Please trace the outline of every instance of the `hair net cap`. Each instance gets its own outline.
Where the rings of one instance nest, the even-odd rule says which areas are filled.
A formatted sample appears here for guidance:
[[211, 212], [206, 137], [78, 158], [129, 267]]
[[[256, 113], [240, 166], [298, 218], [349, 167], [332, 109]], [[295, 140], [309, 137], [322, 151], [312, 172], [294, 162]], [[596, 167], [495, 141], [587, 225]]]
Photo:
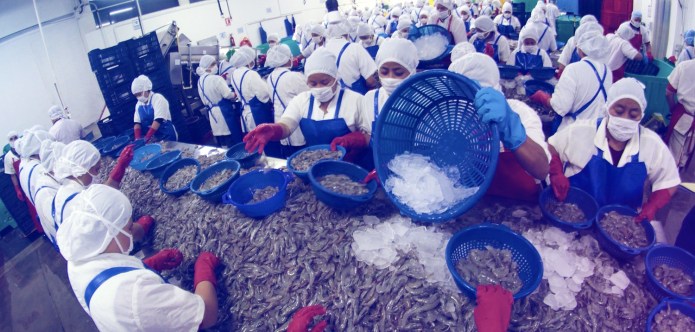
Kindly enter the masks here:
[[91, 186], [75, 197], [74, 202], [75, 209], [65, 220], [59, 229], [56, 236], [60, 251], [66, 260], [74, 262], [92, 258], [104, 252], [113, 239], [126, 227], [132, 215], [132, 205], [126, 196], [118, 190], [105, 185], [96, 184]]
[[379, 48], [375, 59], [378, 67], [380, 67], [387, 62], [394, 62], [399, 64], [407, 69], [411, 75], [415, 74], [419, 61], [417, 49], [411, 41], [407, 39], [394, 38], [390, 38], [385, 40]]
[[267, 39], [268, 42], [275, 41], [276, 43], [279, 42], [280, 38], [278, 33], [269, 33]]
[[53, 141], [55, 140], [51, 134], [44, 130], [33, 130], [29, 130], [24, 132], [22, 138], [18, 140], [15, 144], [15, 149], [19, 155], [23, 158], [28, 158], [31, 156], [36, 155], [38, 156], [40, 151], [41, 145], [43, 141]]
[[409, 17], [403, 16], [400, 18], [399, 18], [397, 26], [397, 30], [400, 30], [411, 26], [412, 24], [412, 22]]
[[335, 23], [329, 23], [327, 31], [327, 34], [329, 38], [339, 38], [350, 33], [350, 27], [347, 21], [343, 20]]
[[[134, 79], [131, 85], [131, 92], [134, 94], [141, 93], [143, 92], [152, 90], [153, 86], [153, 84], [149, 78], [144, 75], [140, 75]], [[202, 64], [202, 60], [201, 58], [201, 62]]]
[[628, 26], [630, 25], [625, 25], [621, 24], [616, 32], [616, 35], [627, 41], [631, 40], [635, 35], [635, 33], [633, 29]]
[[685, 44], [689, 46], [693, 46], [694, 44], [695, 34], [695, 30], [691, 30], [693, 29], [689, 30], [684, 34], [684, 40]]
[[54, 175], [59, 181], [70, 176], [78, 177], [88, 173], [90, 169], [98, 163], [101, 157], [99, 151], [89, 142], [81, 140], [77, 140], [66, 145], [61, 156], [56, 160], [54, 168]]
[[10, 131], [9, 133], [8, 131], [7, 137], [8, 141], [11, 137], [18, 137], [19, 135], [17, 131]]
[[546, 10], [546, 6], [544, 2], [541, 0], [540, 2], [539, 0], [534, 8], [535, 9], [533, 10], [538, 9], [545, 11]]
[[[212, 66], [215, 63], [216, 59], [211, 55], [207, 55], [207, 54], [202, 56], [199, 63], [199, 67], [196, 69], [196, 73], [200, 76], [204, 74], [208, 68]], [[237, 53], [236, 51], [235, 54]]]
[[434, 4], [435, 8], [437, 5], [441, 5], [444, 7], [445, 7], [450, 10], [453, 9], [453, 1], [451, 0], [435, 0]]
[[480, 83], [482, 87], [491, 87], [501, 91], [499, 83], [500, 79], [499, 68], [492, 58], [482, 53], [471, 53], [455, 61], [450, 65], [449, 70], [456, 73], [463, 75]]
[[402, 14], [402, 9], [399, 7], [397, 6], [393, 8], [390, 13], [391, 16], [401, 16]]
[[503, 12], [507, 12], [507, 11], [511, 12], [513, 9], [512, 3], [509, 2], [505, 2], [503, 6], [502, 5], [502, 10]]
[[234, 53], [230, 59], [230, 64], [235, 67], [242, 67], [247, 65], [253, 61], [255, 56], [255, 51], [251, 48], [247, 46], [243, 46]]
[[531, 13], [530, 20], [532, 22], [545, 23], [545, 19], [546, 19], [545, 15], [541, 9], [537, 7], [533, 9]]
[[598, 22], [595, 16], [593, 15], [586, 15], [581, 18], [579, 24], [581, 25], [590, 22]]
[[362, 22], [358, 24], [356, 31], [357, 36], [359, 37], [370, 36], [374, 34], [374, 32], [372, 28], [367, 24]]
[[624, 99], [631, 99], [638, 103], [643, 113], [646, 109], [647, 105], [647, 101], [645, 95], [645, 86], [639, 81], [634, 78], [623, 78], [612, 85], [608, 92], [606, 106], [609, 110], [617, 101]]
[[292, 57], [292, 53], [288, 45], [283, 44], [279, 44], [278, 46], [272, 48], [267, 52], [266, 59], [266, 65], [273, 68], [280, 67], [291, 61]]
[[599, 23], [590, 22], [580, 26], [575, 33], [575, 40], [578, 48], [582, 50], [583, 53], [592, 58], [601, 61], [605, 61], [610, 52], [609, 44], [603, 33], [603, 28]]
[[306, 60], [305, 65], [304, 71], [307, 78], [314, 74], [318, 74], [319, 73], [328, 75], [332, 77], [337, 78], [338, 69], [336, 65], [336, 57], [331, 52], [324, 48], [319, 48], [311, 54], [311, 56]]
[[641, 11], [637, 10], [636, 10], [632, 12], [631, 17], [633, 19], [640, 18], [641, 20], [642, 16], [643, 16]]
[[375, 23], [378, 27], [382, 27], [382, 28], [387, 24], [387, 20], [385, 17], [381, 16], [376, 16], [374, 20], [374, 25]]
[[54, 105], [50, 107], [48, 111], [48, 115], [51, 120], [57, 120], [63, 118], [64, 118], [64, 113], [62, 108], [56, 105]]
[[451, 61], [453, 62], [459, 59], [468, 54], [475, 53], [477, 52], [473, 44], [472, 44], [468, 42], [463, 42], [456, 44], [456, 45], [452, 50], [451, 57]]
[[492, 6], [496, 8], [500, 8], [501, 6], [501, 2], [498, 0], [492, 0], [491, 2]]
[[56, 159], [60, 156], [65, 146], [62, 142], [55, 142], [48, 140], [42, 142], [40, 149], [39, 156], [42, 165], [46, 171], [53, 171]]
[[490, 17], [486, 15], [482, 15], [475, 19], [475, 27], [478, 31], [485, 32], [490, 32], [494, 30], [494, 26], [495, 26], [493, 21]]
[[525, 26], [520, 30], [519, 35], [519, 42], [523, 44], [523, 41], [527, 39], [531, 39], [537, 42], [538, 42], [539, 37], [538, 35], [538, 31], [534, 28], [529, 26]]
[[314, 34], [318, 35], [322, 37], [326, 37], [326, 30], [323, 25], [319, 24], [314, 24], [309, 30], [309, 31], [312, 35]]
[[470, 14], [470, 7], [468, 5], [464, 5], [460, 7], [459, 8], [459, 12], [463, 13], [464, 12], [468, 14]]

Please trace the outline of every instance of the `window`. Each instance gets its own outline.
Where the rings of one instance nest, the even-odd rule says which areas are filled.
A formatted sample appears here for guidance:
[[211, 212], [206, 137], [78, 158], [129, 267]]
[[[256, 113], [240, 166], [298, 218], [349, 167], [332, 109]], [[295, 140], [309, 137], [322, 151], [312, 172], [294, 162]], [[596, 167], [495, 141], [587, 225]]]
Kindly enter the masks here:
[[97, 27], [107, 26], [115, 23], [132, 19], [138, 17], [138, 2], [143, 15], [178, 6], [178, 0], [92, 0], [90, 2], [94, 17]]

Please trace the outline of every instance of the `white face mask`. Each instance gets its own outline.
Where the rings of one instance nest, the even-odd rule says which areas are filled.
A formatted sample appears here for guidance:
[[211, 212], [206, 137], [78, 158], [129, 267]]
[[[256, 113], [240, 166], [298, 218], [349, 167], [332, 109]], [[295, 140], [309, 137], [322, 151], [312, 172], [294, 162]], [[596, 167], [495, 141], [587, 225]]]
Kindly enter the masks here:
[[503, 17], [508, 19], [511, 18], [512, 14], [510, 13], [505, 13], [504, 12]]
[[462, 13], [462, 17], [464, 21], [467, 21], [469, 19], [470, 15], [466, 13]]
[[208, 69], [210, 74], [214, 75], [218, 74], [219, 70], [220, 69], [216, 66]]
[[420, 21], [421, 25], [427, 25], [428, 19], [429, 18], [421, 18]]
[[486, 40], [484, 39], [486, 39], [490, 36], [490, 32], [480, 32], [480, 39]]
[[150, 98], [151, 94], [148, 94], [148, 96], [143, 96], [137, 97], [137, 100], [142, 103], [145, 104], [147, 104]]
[[372, 43], [372, 39], [371, 38], [366, 40], [361, 40], [361, 44], [365, 47], [370, 47]]
[[632, 21], [630, 22], [633, 27], [638, 28], [640, 27], [641, 23], [641, 22]]
[[312, 37], [312, 41], [317, 44], [319, 44], [320, 43], [322, 38], [319, 36], [314, 36], [316, 37]]
[[608, 121], [607, 128], [613, 138], [614, 138], [620, 142], [625, 142], [632, 138], [634, 134], [638, 132], [639, 126], [639, 121], [636, 121], [619, 117], [613, 116], [609, 116]]
[[335, 86], [335, 82], [333, 85], [325, 87], [317, 88], [313, 88], [311, 89], [311, 93], [318, 101], [322, 103], [328, 102], [335, 96], [337, 89], [335, 92], [333, 89]]
[[438, 14], [440, 20], [444, 20], [448, 18], [450, 14], [448, 9], [444, 11], [439, 11]]
[[132, 251], [134, 247], [134, 243], [132, 234], [127, 233], [122, 230], [119, 230], [119, 232], [125, 235], [129, 240], [129, 245], [127, 250], [124, 250], [120, 242], [117, 237], [115, 237], [115, 241], [118, 247], [122, 254], [127, 255]]
[[388, 94], [391, 95], [395, 90], [404, 80], [405, 79], [393, 78], [380, 78], [381, 85]]
[[527, 53], [534, 54], [536, 54], [538, 50], [538, 46], [536, 45], [523, 45], [523, 51]]

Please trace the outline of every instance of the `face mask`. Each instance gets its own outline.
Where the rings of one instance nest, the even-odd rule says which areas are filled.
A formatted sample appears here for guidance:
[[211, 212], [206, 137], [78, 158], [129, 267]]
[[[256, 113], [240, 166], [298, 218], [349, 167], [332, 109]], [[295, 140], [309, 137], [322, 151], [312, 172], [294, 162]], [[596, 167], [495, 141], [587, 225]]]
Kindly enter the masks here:
[[277, 45], [275, 42], [271, 42], [273, 43], [268, 43], [269, 45], [269, 47], [273, 47]]
[[508, 18], [507, 19], [511, 18], [512, 14], [510, 13], [505, 13], [503, 14], [504, 18]]
[[209, 70], [210, 74], [214, 75], [218, 74], [219, 70], [219, 68], [215, 66], [216, 67], [209, 68]]
[[490, 32], [481, 32], [480, 34], [480, 38], [484, 40], [488, 38], [490, 36]]
[[608, 121], [607, 128], [613, 138], [614, 138], [620, 142], [625, 142], [632, 138], [634, 134], [638, 132], [639, 126], [639, 121], [636, 121], [619, 117], [609, 116]]
[[440, 20], [444, 20], [448, 18], [449, 16], [449, 11], [447, 10], [443, 11], [439, 11], [438, 15], [440, 19]]
[[324, 103], [330, 101], [335, 95], [336, 91], [333, 90], [335, 83], [331, 86], [324, 87], [318, 88], [313, 88], [311, 89], [311, 93], [319, 102]]
[[403, 79], [393, 78], [380, 78], [381, 85], [388, 94], [391, 95], [395, 90], [403, 81]]
[[524, 52], [528, 53], [533, 54], [537, 53], [538, 49], [538, 46], [536, 45], [523, 45], [523, 48]]
[[639, 28], [641, 24], [641, 22], [631, 21], [631, 25], [636, 28]]
[[428, 19], [426, 18], [422, 18], [421, 17], [420, 22], [422, 25], [427, 25]]
[[317, 44], [319, 44], [321, 41], [321, 37], [319, 36], [315, 36], [317, 37], [312, 37], [312, 41]]
[[126, 236], [129, 240], [129, 245], [127, 250], [124, 250], [120, 242], [117, 237], [115, 237], [115, 241], [118, 247], [122, 254], [128, 255], [133, 249], [134, 245], [133, 242], [133, 238], [132, 234], [129, 234], [123, 231], [124, 230], [119, 230], [119, 232]]
[[464, 20], [468, 20], [469, 18], [469, 14], [464, 14], [466, 13], [462, 14], [463, 21]]
[[150, 98], [150, 95], [146, 96], [142, 96], [142, 95], [139, 97], [137, 97], [137, 100], [142, 103], [145, 104], [147, 104]]
[[361, 40], [362, 45], [365, 47], [370, 47], [372, 42], [372, 39], [371, 38], [366, 40]]

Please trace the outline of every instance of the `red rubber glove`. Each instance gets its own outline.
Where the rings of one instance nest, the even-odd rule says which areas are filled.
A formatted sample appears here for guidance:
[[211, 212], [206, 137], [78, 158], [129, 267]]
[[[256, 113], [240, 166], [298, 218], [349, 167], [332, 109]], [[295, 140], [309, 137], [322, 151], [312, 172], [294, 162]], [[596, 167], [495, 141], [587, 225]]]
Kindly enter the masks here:
[[643, 205], [641, 210], [639, 214], [635, 218], [635, 222], [642, 222], [643, 220], [650, 221], [655, 219], [655, 216], [658, 210], [662, 208], [670, 202], [671, 196], [671, 192], [667, 189], [662, 189], [651, 193], [649, 197], [647, 202]]
[[142, 138], [142, 129], [141, 127], [137, 127], [135, 128], [134, 129], [134, 136], [135, 140]]
[[492, 58], [494, 58], [494, 48], [491, 44], [487, 43], [486, 43], [484, 51], [484, 53]]
[[332, 151], [336, 151], [338, 145], [343, 147], [349, 151], [355, 149], [360, 149], [368, 147], [368, 142], [364, 134], [360, 132], [353, 132], [340, 137], [338, 137], [333, 139], [330, 145]]
[[247, 152], [252, 153], [258, 150], [259, 153], [263, 153], [264, 148], [267, 143], [271, 141], [278, 141], [282, 139], [283, 133], [283, 127], [278, 124], [262, 124], [258, 126], [244, 137], [243, 142], [247, 144], [245, 144], [245, 148]]
[[368, 174], [362, 181], [363, 184], [366, 184], [374, 180], [376, 180], [378, 184], [381, 184], [377, 174], [376, 170], [373, 170], [368, 173]]
[[322, 332], [327, 326], [327, 321], [323, 320], [318, 323], [310, 330], [309, 329], [310, 324], [316, 316], [323, 315], [326, 313], [326, 309], [320, 305], [312, 305], [314, 306], [309, 306], [299, 309], [293, 316], [287, 328], [287, 332]]
[[564, 174], [562, 162], [558, 154], [553, 154], [549, 166], [549, 173], [550, 183], [553, 189], [555, 195], [558, 200], [562, 202], [566, 199], [569, 190], [570, 184], [568, 178]]
[[217, 284], [217, 280], [215, 272], [215, 268], [219, 265], [219, 259], [213, 254], [209, 252], [202, 252], [198, 257], [195, 263], [194, 268], [194, 290], [200, 282], [204, 281], [208, 281], [212, 283], [216, 288]]
[[177, 249], [163, 249], [156, 254], [143, 260], [144, 264], [158, 272], [174, 269], [180, 265], [183, 259], [182, 253]]
[[145, 138], [145, 141], [147, 144], [156, 132], [158, 130], [151, 127], [150, 128], [144, 138]]
[[550, 103], [551, 95], [544, 91], [540, 90], [536, 92], [529, 98], [532, 101], [545, 106], [547, 107], [551, 107]]
[[649, 61], [649, 62], [653, 62], [654, 60], [654, 58], [651, 52], [647, 52], [647, 57]]
[[116, 165], [109, 174], [109, 178], [114, 181], [120, 183], [125, 175], [125, 171], [129, 165], [133, 158], [134, 146], [132, 143], [124, 148], [119, 157]]
[[674, 64], [678, 61], [677, 60], [676, 56], [672, 55], [672, 56], [668, 58], [669, 62], [672, 62], [670, 63]]
[[143, 215], [145, 216], [140, 217], [135, 223], [141, 226], [142, 227], [145, 234], [148, 234], [153, 226], [155, 221], [152, 216], [147, 215]]
[[498, 285], [479, 285], [477, 288], [477, 305], [474, 311], [474, 318], [476, 326], [479, 332], [503, 332], [507, 331], [510, 321], [513, 298], [511, 293]]
[[16, 186], [15, 189], [16, 195], [18, 200], [22, 201], [23, 203], [25, 200], [25, 198], [23, 192], [20, 187]]

